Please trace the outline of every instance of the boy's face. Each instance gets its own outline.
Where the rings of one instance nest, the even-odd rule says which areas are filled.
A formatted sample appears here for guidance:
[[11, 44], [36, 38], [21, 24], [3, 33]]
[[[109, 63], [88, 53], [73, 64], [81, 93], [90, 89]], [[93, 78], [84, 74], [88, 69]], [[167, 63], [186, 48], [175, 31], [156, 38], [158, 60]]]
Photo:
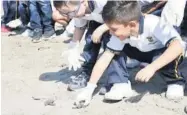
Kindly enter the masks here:
[[109, 22], [107, 25], [109, 28], [111, 34], [116, 36], [117, 37], [121, 40], [125, 40], [125, 39], [130, 37], [131, 36], [136, 36], [138, 33], [138, 23], [134, 22], [136, 21], [132, 21], [130, 22], [125, 24], [113, 23], [109, 24]]
[[77, 1], [71, 1], [67, 2], [67, 4], [62, 6], [62, 7], [57, 9], [60, 13], [61, 15], [66, 16], [71, 19], [75, 17], [77, 17], [75, 18], [81, 17], [85, 15], [86, 9], [85, 2], [87, 1], [81, 0]]

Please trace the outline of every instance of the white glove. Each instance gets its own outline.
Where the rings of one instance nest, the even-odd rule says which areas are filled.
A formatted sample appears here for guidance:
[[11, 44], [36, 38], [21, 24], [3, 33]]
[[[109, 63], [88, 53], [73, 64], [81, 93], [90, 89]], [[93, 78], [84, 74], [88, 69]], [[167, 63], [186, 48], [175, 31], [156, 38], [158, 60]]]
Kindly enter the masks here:
[[82, 108], [88, 106], [92, 98], [92, 95], [94, 91], [97, 86], [96, 84], [88, 83], [86, 87], [81, 90], [83, 91], [79, 94], [78, 95], [76, 100], [74, 104], [76, 107], [77, 108]]
[[79, 68], [81, 67], [81, 61], [85, 61], [85, 59], [84, 58], [80, 56], [79, 45], [79, 43], [77, 42], [70, 42], [69, 49], [69, 50], [62, 53], [62, 57], [63, 56], [68, 58], [68, 67], [70, 71], [73, 67], [74, 72], [75, 71]]

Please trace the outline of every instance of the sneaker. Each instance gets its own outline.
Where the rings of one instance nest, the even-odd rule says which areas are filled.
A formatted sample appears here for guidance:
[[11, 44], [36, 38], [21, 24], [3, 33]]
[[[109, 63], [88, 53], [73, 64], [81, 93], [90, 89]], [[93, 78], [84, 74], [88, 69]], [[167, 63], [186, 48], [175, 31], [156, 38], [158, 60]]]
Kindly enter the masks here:
[[32, 42], [37, 42], [41, 39], [42, 35], [42, 29], [34, 29], [30, 34], [29, 36], [32, 38]]
[[25, 32], [27, 28], [27, 26], [23, 25], [21, 25], [15, 28], [15, 32], [18, 34], [21, 34]]
[[126, 64], [127, 68], [131, 69], [136, 67], [140, 65], [140, 62], [134, 59], [127, 58]]
[[44, 31], [43, 35], [44, 39], [51, 39], [55, 37], [55, 30], [53, 28], [52, 30], [46, 31]]
[[123, 99], [125, 97], [131, 97], [133, 93], [132, 90], [131, 85], [131, 81], [130, 83], [129, 79], [127, 83], [115, 83], [110, 90], [110, 91], [105, 94], [104, 99], [106, 100], [119, 101]]
[[167, 86], [166, 97], [169, 99], [175, 99], [182, 98], [184, 95], [184, 87], [186, 86], [179, 84], [170, 84]]
[[69, 38], [73, 37], [73, 34], [68, 32], [66, 29], [61, 35], [61, 37], [71, 37]]
[[1, 32], [6, 33], [11, 32], [11, 28], [5, 25], [1, 25]]
[[82, 73], [77, 76], [72, 76], [70, 77], [70, 81], [68, 85], [68, 90], [70, 91], [74, 91], [78, 89], [80, 89], [86, 87], [88, 80], [89, 76], [84, 72], [80, 72]]
[[31, 32], [31, 30], [29, 29], [27, 29], [20, 35], [24, 37], [29, 37], [29, 35]]

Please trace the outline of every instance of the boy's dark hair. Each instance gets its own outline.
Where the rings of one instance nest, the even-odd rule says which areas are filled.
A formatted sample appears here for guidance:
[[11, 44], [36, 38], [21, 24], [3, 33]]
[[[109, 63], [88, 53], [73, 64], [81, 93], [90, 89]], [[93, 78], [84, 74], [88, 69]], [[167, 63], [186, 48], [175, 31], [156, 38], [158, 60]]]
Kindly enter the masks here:
[[54, 0], [53, 3], [55, 8], [59, 8], [67, 3], [65, 2], [67, 1], [56, 1]]
[[112, 22], [119, 23], [128, 23], [129, 21], [136, 20], [138, 21], [141, 15], [141, 9], [139, 3], [136, 1], [108, 1], [106, 5], [104, 6], [103, 10], [102, 15], [104, 22], [109, 23], [114, 23]]
[[68, 3], [70, 3], [74, 5], [77, 5], [78, 1], [72, 0], [73, 1], [69, 0], [61, 0], [57, 1], [59, 0], [54, 0], [53, 3], [55, 8], [59, 8], [63, 6], [67, 6]]

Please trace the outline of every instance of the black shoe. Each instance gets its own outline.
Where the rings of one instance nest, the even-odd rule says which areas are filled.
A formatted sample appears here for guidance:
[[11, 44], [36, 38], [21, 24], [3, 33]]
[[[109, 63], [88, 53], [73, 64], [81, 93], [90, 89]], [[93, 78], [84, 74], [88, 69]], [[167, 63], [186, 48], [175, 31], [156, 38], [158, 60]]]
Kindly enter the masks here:
[[71, 91], [75, 91], [75, 90], [83, 88], [87, 86], [87, 83], [89, 79], [89, 77], [85, 72], [81, 72], [78, 76], [71, 76], [70, 79], [68, 86], [68, 90]]
[[15, 32], [18, 34], [22, 34], [24, 32], [26, 32], [24, 31], [28, 28], [27, 27], [26, 25], [21, 25], [15, 28]]
[[34, 29], [30, 35], [28, 35], [32, 38], [32, 42], [37, 42], [41, 39], [42, 35], [42, 29]]
[[52, 38], [55, 34], [55, 30], [53, 28], [52, 30], [46, 31], [44, 31], [43, 36], [45, 38]]

